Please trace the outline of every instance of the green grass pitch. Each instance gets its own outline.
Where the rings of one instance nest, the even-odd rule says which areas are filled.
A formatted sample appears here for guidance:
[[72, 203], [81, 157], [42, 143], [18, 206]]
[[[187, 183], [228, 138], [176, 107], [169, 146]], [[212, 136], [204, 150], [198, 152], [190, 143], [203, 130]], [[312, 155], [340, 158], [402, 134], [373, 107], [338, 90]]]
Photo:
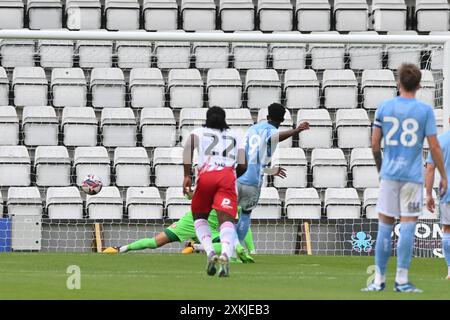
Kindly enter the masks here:
[[[133, 254], [117, 255], [87, 254], [39, 253], [2, 253], [0, 257], [0, 299], [244, 299], [445, 299], [450, 299], [450, 281], [444, 279], [447, 270], [443, 259], [434, 259], [414, 258], [410, 274], [414, 284], [426, 291], [421, 294], [404, 294], [392, 292], [395, 260], [390, 261], [388, 272], [388, 287], [386, 292], [378, 293], [361, 293], [360, 289], [364, 286], [368, 277], [367, 267], [373, 264], [373, 257], [290, 256], [286, 255], [255, 255], [256, 263], [232, 265], [230, 278], [208, 277], [205, 272], [205, 256], [200, 254], [183, 255], [179, 254]], [[79, 265], [81, 272], [81, 290], [68, 290], [65, 283], [70, 275], [66, 272], [68, 265]]]

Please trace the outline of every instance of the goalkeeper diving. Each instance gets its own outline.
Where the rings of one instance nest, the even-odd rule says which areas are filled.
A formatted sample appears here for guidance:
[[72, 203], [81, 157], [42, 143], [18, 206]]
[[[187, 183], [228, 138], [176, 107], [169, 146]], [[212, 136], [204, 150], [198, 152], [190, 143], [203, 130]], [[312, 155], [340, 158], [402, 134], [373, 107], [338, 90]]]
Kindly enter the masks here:
[[[141, 239], [127, 245], [106, 248], [102, 253], [125, 253], [131, 251], [160, 248], [169, 243], [176, 242], [183, 242], [188, 240], [192, 240], [197, 243], [199, 242], [196, 237], [193, 217], [191, 211], [189, 211], [177, 221], [161, 232], [154, 237]], [[244, 242], [247, 248], [244, 248], [237, 238], [235, 244], [236, 258], [231, 260], [231, 262], [240, 263], [253, 263], [254, 259], [250, 256], [248, 252], [254, 252], [253, 236], [250, 228], [244, 240]], [[218, 230], [219, 224], [216, 210], [212, 209], [209, 215], [208, 222], [211, 229], [213, 246], [216, 253], [221, 254], [220, 232]], [[197, 249], [197, 245], [190, 245]], [[237, 211], [241, 211], [239, 207]]]

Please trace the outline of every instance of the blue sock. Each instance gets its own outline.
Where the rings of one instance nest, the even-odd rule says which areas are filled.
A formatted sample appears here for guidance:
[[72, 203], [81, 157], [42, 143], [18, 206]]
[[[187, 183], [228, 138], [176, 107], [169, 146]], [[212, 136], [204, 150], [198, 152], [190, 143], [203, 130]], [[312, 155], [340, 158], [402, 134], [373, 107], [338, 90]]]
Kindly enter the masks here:
[[251, 217], [250, 212], [242, 212], [239, 218], [239, 220], [236, 226], [236, 231], [240, 242], [243, 243], [245, 237], [246, 237], [248, 230], [250, 226]]
[[[379, 221], [378, 231], [375, 249], [375, 263], [377, 268], [377, 272], [380, 277], [384, 278], [386, 271], [388, 261], [391, 254], [392, 246], [391, 235], [394, 225], [385, 223], [381, 221]], [[377, 285], [384, 281], [384, 279], [376, 279]]]
[[448, 267], [450, 268], [450, 233], [446, 232], [447, 233], [443, 233], [442, 240], [442, 247], [445, 259]]
[[416, 221], [409, 222], [400, 222], [400, 233], [397, 245], [397, 269], [409, 269], [411, 262], [413, 250], [414, 240], [414, 235], [416, 227]]

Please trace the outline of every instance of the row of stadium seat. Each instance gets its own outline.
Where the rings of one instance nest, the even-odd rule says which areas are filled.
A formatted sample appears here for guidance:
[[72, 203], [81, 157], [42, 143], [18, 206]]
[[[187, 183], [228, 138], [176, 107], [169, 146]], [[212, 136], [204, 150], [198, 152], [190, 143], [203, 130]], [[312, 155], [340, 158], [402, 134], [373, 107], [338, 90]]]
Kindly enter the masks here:
[[[199, 43], [181, 42], [176, 43], [164, 41], [158, 42], [133, 41], [61, 40], [27, 40], [1, 40], [0, 45], [1, 66], [8, 68], [39, 65], [46, 68], [79, 66], [83, 68], [108, 67], [115, 65], [121, 68], [145, 68], [154, 66], [161, 69], [188, 68], [192, 65], [199, 69], [222, 68], [233, 67], [239, 69], [264, 69], [270, 67], [279, 70], [304, 68], [311, 59], [310, 67], [315, 70], [332, 69], [344, 69], [348, 60], [348, 67], [355, 70], [388, 68], [394, 70], [404, 61], [419, 65], [423, 62], [427, 62], [427, 55], [421, 55], [422, 51], [427, 52], [431, 61], [430, 66], [432, 70], [442, 69], [442, 47], [413, 45], [341, 44], [312, 44], [254, 43], [238, 42], [229, 44], [224, 42]], [[388, 32], [393, 35], [416, 35], [416, 31]], [[336, 32], [315, 32], [319, 34], [339, 34]], [[430, 34], [450, 34], [450, 32], [434, 32]], [[361, 34], [377, 34], [374, 30]], [[387, 54], [386, 66], [382, 62]], [[260, 33], [258, 30], [251, 33]]]
[[[79, 147], [74, 150], [72, 159], [65, 146], [38, 146], [35, 151], [33, 165], [27, 149], [23, 146], [2, 146], [0, 150], [0, 187], [19, 186], [32, 186], [32, 175], [35, 184], [40, 187], [81, 185], [84, 177], [94, 172], [105, 186], [115, 185], [121, 187], [154, 185], [162, 188], [179, 186], [183, 176], [183, 151], [182, 147], [168, 148], [154, 148], [151, 161], [145, 148], [141, 147], [119, 147], [115, 148], [112, 164], [106, 147]], [[299, 148], [278, 148], [274, 155], [272, 163], [286, 168], [287, 178], [283, 179], [278, 177], [273, 177], [273, 185], [278, 188], [288, 188], [293, 187], [304, 188], [310, 185], [315, 188], [345, 187], [350, 184], [357, 189], [377, 187], [379, 183], [377, 171], [370, 148], [353, 148], [348, 162], [342, 149], [313, 149], [307, 157], [303, 149]], [[311, 172], [311, 181], [308, 181], [308, 172]], [[154, 182], [150, 177], [154, 175]]]
[[[321, 82], [314, 71], [309, 69], [289, 70], [285, 71], [282, 82], [274, 69], [253, 69], [246, 71], [244, 86], [239, 73], [236, 69], [210, 69], [207, 75], [206, 86], [198, 69], [173, 69], [168, 73], [167, 85], [160, 70], [153, 68], [137, 68], [131, 70], [128, 85], [125, 80], [122, 70], [118, 68], [93, 68], [88, 84], [81, 68], [56, 68], [52, 70], [51, 81], [49, 86], [44, 69], [39, 67], [16, 67], [13, 72], [11, 86], [4, 68], [0, 68], [0, 105], [8, 106], [12, 94], [12, 105], [19, 107], [48, 105], [49, 90], [53, 107], [85, 107], [88, 103], [88, 93], [92, 94], [90, 104], [94, 109], [107, 108], [121, 108], [126, 106], [128, 101], [131, 108], [138, 109], [165, 106], [167, 97], [168, 106], [174, 109], [193, 108], [203, 108], [206, 98], [209, 106], [218, 105], [226, 109], [243, 107], [242, 93], [247, 94], [246, 107], [252, 110], [258, 110], [274, 102], [280, 102], [284, 95], [287, 109], [319, 108], [321, 104], [320, 96], [324, 96], [323, 107], [328, 109], [357, 108], [359, 103], [358, 98], [361, 92], [363, 108], [374, 111], [380, 102], [396, 95], [397, 89], [394, 73], [390, 70], [363, 70], [360, 83], [352, 70], [324, 70]], [[421, 89], [418, 93], [418, 98], [434, 106], [436, 85], [431, 70], [422, 70]]]
[[[49, 106], [35, 107], [27, 107], [23, 109], [21, 124], [13, 106], [0, 107], [0, 146], [14, 146], [22, 143], [27, 147], [44, 146], [56, 146], [60, 144], [70, 147], [83, 146], [97, 146], [99, 141], [101, 146], [110, 147], [118, 147], [122, 146], [133, 147], [140, 145], [147, 148], [162, 147], [172, 147], [178, 144], [182, 145], [193, 128], [202, 125], [206, 119], [207, 108], [186, 108], [181, 110], [177, 128], [173, 111], [169, 108], [148, 108], [142, 109], [139, 125], [132, 108], [104, 108], [101, 114], [100, 127], [93, 108], [87, 107], [65, 107], [60, 122], [53, 108]], [[297, 125], [307, 121], [310, 125], [310, 129], [299, 134], [298, 146], [305, 149], [320, 148], [331, 148], [335, 143], [338, 148], [370, 147], [371, 122], [365, 109], [338, 109], [333, 122], [327, 109], [300, 109], [297, 113]], [[249, 109], [225, 109], [229, 126], [243, 138], [247, 130], [254, 122]], [[288, 110], [285, 116], [285, 121], [280, 125], [280, 130], [292, 129], [294, 123]], [[442, 129], [442, 109], [434, 109], [439, 133]], [[267, 107], [258, 111], [258, 122], [267, 120]], [[292, 138], [280, 143], [280, 147], [289, 147], [293, 146]]]
[[[185, 198], [180, 187], [167, 188], [165, 201], [163, 201], [157, 188], [153, 187], [128, 187], [126, 194], [125, 209], [121, 193], [117, 187], [104, 187], [100, 193], [94, 196], [87, 196], [84, 204], [79, 191], [76, 187], [49, 187], [46, 194], [45, 211], [38, 187], [11, 187], [8, 191], [6, 199], [7, 214], [11, 216], [19, 216], [25, 214], [29, 217], [34, 216], [42, 216], [45, 212], [50, 219], [124, 219], [126, 211], [128, 219], [160, 219], [164, 218], [177, 219], [190, 210], [190, 201]], [[327, 188], [322, 202], [317, 191], [312, 188], [293, 188], [287, 189], [284, 206], [276, 188], [262, 188], [259, 206], [252, 212], [252, 219], [279, 219], [284, 216], [290, 219], [320, 219], [323, 213], [327, 219], [359, 219], [363, 215], [367, 218], [374, 219], [378, 217], [375, 207], [379, 189], [373, 188], [365, 189], [362, 202], [354, 188]], [[424, 214], [421, 218], [437, 218], [437, 213], [433, 214], [425, 210]], [[436, 193], [432, 194], [436, 199]]]
[[213, 0], [182, 0], [180, 5], [174, 0], [144, 0], [141, 8], [138, 0], [106, 0], [102, 6], [100, 0], [67, 0], [64, 6], [61, 0], [28, 0], [26, 7], [21, 0], [2, 1], [0, 8], [0, 28], [15, 29], [26, 27], [33, 29], [52, 29], [66, 26], [71, 30], [106, 28], [108, 30], [137, 30], [141, 28], [150, 31], [183, 29], [188, 31], [221, 29], [225, 31], [246, 30], [277, 31], [297, 29], [301, 31], [326, 31], [332, 28], [339, 31], [358, 31], [372, 29], [380, 31], [405, 30], [408, 26], [415, 26], [418, 31], [425, 32], [437, 30], [449, 30], [449, 13], [450, 7], [446, 0], [416, 0], [415, 6], [408, 9], [404, 0], [374, 0], [370, 7], [366, 0], [334, 0], [333, 8], [327, 0], [297, 0], [295, 6], [288, 0], [258, 0], [256, 7], [251, 0], [221, 0], [218, 7]]

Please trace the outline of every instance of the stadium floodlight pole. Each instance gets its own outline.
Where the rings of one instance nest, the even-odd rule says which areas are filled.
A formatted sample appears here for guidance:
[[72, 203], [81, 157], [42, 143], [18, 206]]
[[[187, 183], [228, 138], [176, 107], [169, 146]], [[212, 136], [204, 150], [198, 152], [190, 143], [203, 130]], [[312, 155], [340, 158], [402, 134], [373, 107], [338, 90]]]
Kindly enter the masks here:
[[446, 132], [450, 127], [450, 82], [450, 40], [445, 42], [444, 46], [443, 55], [443, 102], [442, 100], [443, 108], [443, 131]]

